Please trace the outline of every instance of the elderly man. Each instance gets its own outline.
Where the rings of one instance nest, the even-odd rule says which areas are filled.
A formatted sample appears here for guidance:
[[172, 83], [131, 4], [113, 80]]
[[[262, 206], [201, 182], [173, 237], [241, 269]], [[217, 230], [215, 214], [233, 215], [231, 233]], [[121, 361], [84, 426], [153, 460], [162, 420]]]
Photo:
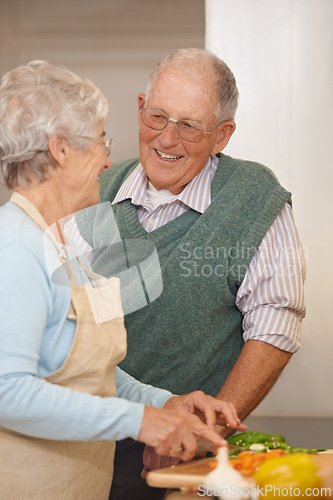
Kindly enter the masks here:
[[[101, 179], [101, 200], [112, 202], [114, 216], [122, 241], [142, 238], [157, 249], [164, 289], [143, 307], [128, 313], [125, 318], [128, 335], [128, 355], [120, 366], [135, 378], [180, 394], [198, 389], [233, 402], [241, 418], [245, 418], [267, 394], [298, 347], [301, 322], [305, 314], [303, 298], [304, 265], [300, 241], [293, 221], [290, 193], [283, 188], [269, 169], [257, 163], [234, 159], [222, 153], [235, 130], [234, 118], [238, 99], [238, 93], [234, 76], [225, 63], [205, 50], [185, 49], [172, 52], [152, 73], [146, 92], [138, 94], [138, 109], [140, 158], [117, 163]], [[135, 453], [132, 443], [126, 441], [118, 445], [114, 483], [110, 498], [161, 498], [161, 491], [152, 496], [139, 492], [142, 448], [137, 453], [139, 462], [136, 469], [136, 479], [130, 479]], [[98, 225], [78, 218], [77, 222], [81, 234], [90, 247], [108, 239], [107, 225], [103, 224], [103, 234], [99, 235]], [[111, 259], [105, 259], [99, 269], [96, 258], [96, 271], [106, 275], [113, 273]], [[225, 436], [228, 429], [220, 429]]]

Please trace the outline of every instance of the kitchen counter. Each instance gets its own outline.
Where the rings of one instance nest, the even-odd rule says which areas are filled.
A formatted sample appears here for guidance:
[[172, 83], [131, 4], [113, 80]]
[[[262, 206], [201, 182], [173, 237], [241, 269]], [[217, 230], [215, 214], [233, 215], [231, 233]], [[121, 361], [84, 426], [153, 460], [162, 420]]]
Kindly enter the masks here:
[[278, 417], [268, 416], [251, 416], [243, 422], [248, 425], [249, 429], [266, 433], [283, 435], [288, 443], [292, 446], [310, 448], [329, 448], [333, 449], [333, 417], [276, 416]]
[[[281, 417], [267, 417], [251, 416], [246, 419], [245, 423], [248, 425], [249, 429], [272, 434], [280, 434], [284, 436], [287, 442], [293, 446], [312, 448], [333, 448], [333, 417], [289, 417], [285, 416]], [[169, 490], [165, 496], [165, 500], [197, 500], [200, 498], [218, 498], [210, 496], [186, 491], [174, 490]], [[333, 494], [333, 483], [332, 485], [332, 496]]]

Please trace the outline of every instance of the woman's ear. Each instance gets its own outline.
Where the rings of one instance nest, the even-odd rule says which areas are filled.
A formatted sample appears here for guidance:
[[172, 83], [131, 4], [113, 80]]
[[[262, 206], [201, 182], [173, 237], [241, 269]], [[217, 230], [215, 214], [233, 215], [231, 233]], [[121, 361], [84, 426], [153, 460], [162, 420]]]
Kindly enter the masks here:
[[69, 147], [68, 143], [66, 139], [56, 134], [49, 137], [48, 142], [49, 151], [53, 159], [60, 167], [64, 167], [67, 161], [69, 151]]
[[227, 145], [230, 139], [236, 128], [236, 123], [230, 120], [231, 121], [225, 121], [221, 123], [218, 127], [218, 137], [217, 142], [216, 142], [212, 151], [215, 155], [216, 154], [222, 151]]

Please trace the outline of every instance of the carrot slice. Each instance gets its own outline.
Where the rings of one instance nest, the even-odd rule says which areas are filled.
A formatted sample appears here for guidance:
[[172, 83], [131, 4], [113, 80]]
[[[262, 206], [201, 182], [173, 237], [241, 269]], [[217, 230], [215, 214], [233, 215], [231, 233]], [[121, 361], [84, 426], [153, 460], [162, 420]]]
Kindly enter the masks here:
[[[285, 450], [279, 449], [275, 449], [267, 452], [255, 452], [247, 450], [240, 452], [236, 458], [229, 459], [229, 462], [232, 467], [240, 472], [245, 476], [249, 476], [253, 475], [262, 463], [267, 460], [276, 458], [280, 456], [285, 455]], [[209, 463], [210, 468], [214, 469], [217, 465], [217, 461], [215, 460]]]

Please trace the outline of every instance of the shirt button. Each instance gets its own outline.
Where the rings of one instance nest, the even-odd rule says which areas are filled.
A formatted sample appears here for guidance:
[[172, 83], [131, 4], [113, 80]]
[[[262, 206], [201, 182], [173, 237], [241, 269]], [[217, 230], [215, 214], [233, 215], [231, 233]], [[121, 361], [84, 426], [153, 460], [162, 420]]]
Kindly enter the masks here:
[[149, 226], [152, 227], [155, 225], [155, 220], [153, 219], [151, 219], [149, 223]]

